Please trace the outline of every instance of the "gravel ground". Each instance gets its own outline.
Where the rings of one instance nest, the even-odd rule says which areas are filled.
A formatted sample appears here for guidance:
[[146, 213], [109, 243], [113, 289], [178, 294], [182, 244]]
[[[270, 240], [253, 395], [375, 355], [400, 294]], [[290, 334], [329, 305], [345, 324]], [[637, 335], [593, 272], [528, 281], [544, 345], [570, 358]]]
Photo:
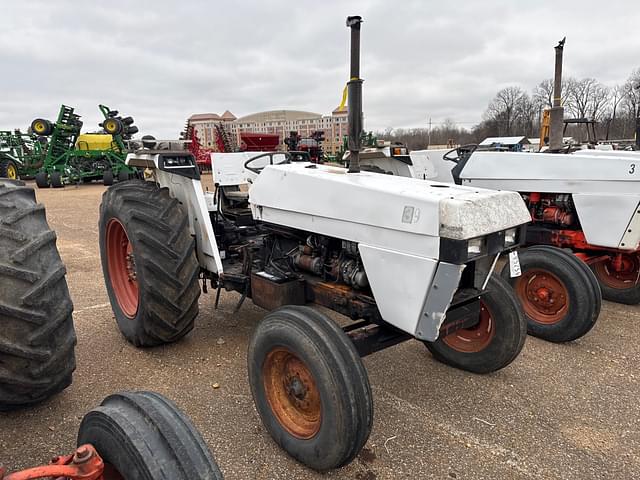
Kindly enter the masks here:
[[349, 466], [323, 475], [306, 469], [281, 452], [262, 427], [252, 401], [247, 381], [245, 355], [248, 337], [265, 312], [247, 302], [236, 315], [232, 312], [239, 296], [223, 292], [218, 311], [213, 310], [214, 294], [201, 296], [200, 312], [195, 331], [178, 344], [140, 351], [127, 343], [117, 330], [102, 279], [98, 247], [98, 211], [103, 185], [86, 185], [57, 190], [39, 190], [36, 195], [47, 207], [49, 222], [58, 233], [58, 247], [67, 266], [69, 286], [75, 306], [78, 366], [72, 387], [38, 407], [0, 415], [0, 463], [10, 470], [47, 462], [53, 454], [69, 452], [73, 448], [78, 425], [84, 413], [96, 405], [109, 393], [127, 389], [153, 389], [172, 398], [192, 419], [208, 443], [227, 479], [310, 479], [331, 478], [373, 480], [402, 478], [475, 479], [547, 479], [640, 478], [640, 374], [635, 368], [640, 360], [640, 346], [633, 328], [640, 319], [640, 308], [605, 302], [598, 324], [586, 337], [569, 345], [556, 345], [529, 337], [521, 355], [509, 368], [483, 377], [453, 369], [436, 362], [419, 342], [411, 341], [365, 358], [374, 396], [375, 416], [373, 432], [362, 454]]

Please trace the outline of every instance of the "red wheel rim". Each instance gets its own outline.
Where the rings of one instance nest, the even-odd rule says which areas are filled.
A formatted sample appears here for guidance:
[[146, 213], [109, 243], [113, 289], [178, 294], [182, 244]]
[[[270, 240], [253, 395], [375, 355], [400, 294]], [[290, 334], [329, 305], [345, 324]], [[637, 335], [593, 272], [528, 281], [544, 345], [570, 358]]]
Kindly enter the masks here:
[[480, 318], [478, 324], [468, 329], [459, 329], [443, 338], [443, 342], [451, 348], [459, 352], [466, 353], [476, 353], [485, 349], [491, 342], [495, 335], [495, 321], [489, 309], [485, 303], [480, 301]]
[[537, 323], [548, 325], [554, 324], [562, 320], [565, 316], [569, 307], [569, 293], [564, 283], [554, 274], [548, 271], [539, 269], [526, 270], [516, 281], [515, 291], [520, 301], [525, 314], [532, 320]]
[[615, 263], [615, 257], [609, 257], [608, 259], [595, 263], [594, 270], [599, 280], [605, 285], [611, 288], [618, 289], [627, 289], [637, 286], [640, 273], [640, 262], [637, 254], [621, 254], [621, 258], [617, 270]]
[[139, 295], [139, 290], [136, 273], [135, 259], [132, 251], [132, 247], [127, 235], [124, 227], [119, 220], [113, 218], [108, 221], [106, 232], [106, 247], [108, 270], [112, 288], [119, 306], [125, 316], [131, 319], [135, 317], [138, 309]]
[[321, 425], [321, 403], [320, 394], [313, 376], [306, 364], [292, 352], [284, 348], [276, 348], [267, 355], [263, 365], [263, 382], [267, 401], [272, 411], [282, 426], [293, 436], [300, 439], [309, 439], [316, 435]]

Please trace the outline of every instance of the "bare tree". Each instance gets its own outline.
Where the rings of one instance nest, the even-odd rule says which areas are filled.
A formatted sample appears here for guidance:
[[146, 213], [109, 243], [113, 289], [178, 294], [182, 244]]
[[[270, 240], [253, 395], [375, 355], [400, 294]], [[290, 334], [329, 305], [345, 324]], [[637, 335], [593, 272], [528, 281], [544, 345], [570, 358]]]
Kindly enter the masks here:
[[498, 92], [489, 105], [484, 115], [484, 120], [495, 122], [498, 126], [498, 135], [505, 135], [509, 136], [513, 134], [515, 124], [521, 109], [521, 105], [524, 99], [529, 97], [520, 87], [514, 86], [504, 88]]

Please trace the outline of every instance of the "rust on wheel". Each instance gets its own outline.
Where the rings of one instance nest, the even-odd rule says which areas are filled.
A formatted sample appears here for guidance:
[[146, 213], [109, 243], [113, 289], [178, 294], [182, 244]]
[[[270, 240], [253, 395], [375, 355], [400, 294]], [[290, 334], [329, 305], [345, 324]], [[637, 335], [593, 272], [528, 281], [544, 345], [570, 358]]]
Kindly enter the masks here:
[[482, 351], [490, 344], [494, 337], [496, 329], [494, 318], [485, 303], [480, 301], [480, 316], [479, 321], [474, 327], [459, 329], [443, 338], [443, 342], [451, 348], [459, 352], [466, 353], [476, 353]]
[[611, 288], [618, 289], [628, 289], [634, 287], [639, 283], [640, 271], [640, 261], [637, 254], [620, 254], [596, 263], [593, 267], [598, 279], [605, 285]]
[[524, 271], [515, 284], [515, 291], [520, 301], [525, 314], [535, 322], [548, 325], [554, 324], [562, 320], [565, 316], [569, 307], [569, 296], [568, 291], [564, 283], [554, 274], [546, 270], [534, 269]]
[[311, 372], [305, 363], [292, 352], [283, 348], [276, 348], [267, 355], [263, 365], [263, 380], [266, 397], [271, 410], [283, 427], [293, 436], [300, 439], [310, 439], [319, 432], [321, 424], [321, 404], [320, 393]]
[[138, 305], [139, 290], [136, 273], [135, 261], [131, 244], [128, 238], [125, 228], [119, 220], [112, 218], [107, 225], [106, 234], [106, 248], [109, 276], [112, 288], [119, 306], [125, 316], [132, 319], [136, 316]]

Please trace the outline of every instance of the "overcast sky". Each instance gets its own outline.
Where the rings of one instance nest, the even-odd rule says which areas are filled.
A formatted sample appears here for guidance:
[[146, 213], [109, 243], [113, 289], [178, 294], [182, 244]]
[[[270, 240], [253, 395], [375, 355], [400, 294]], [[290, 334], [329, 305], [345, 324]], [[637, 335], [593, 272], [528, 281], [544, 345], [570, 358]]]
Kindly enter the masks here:
[[117, 1], [0, 1], [0, 130], [27, 126], [35, 116], [54, 120], [61, 102], [76, 107], [88, 130], [95, 129], [100, 118], [97, 103], [104, 103], [134, 117], [141, 133], [174, 139], [191, 113], [232, 111], [236, 116], [272, 109], [298, 109], [328, 114], [338, 105], [348, 73], [348, 30], [345, 24], [346, 15], [362, 14], [362, 76], [364, 83], [365, 129], [424, 126], [430, 116], [435, 124], [448, 118], [468, 128], [479, 121], [488, 102], [499, 88], [516, 84], [528, 90], [553, 72], [553, 46], [566, 34], [564, 74], [580, 78], [589, 76], [611, 85], [622, 82], [640, 65], [640, 9], [636, 0], [618, 1], [505, 1], [489, 0], [405, 1], [373, 0], [357, 2], [337, 1]]

